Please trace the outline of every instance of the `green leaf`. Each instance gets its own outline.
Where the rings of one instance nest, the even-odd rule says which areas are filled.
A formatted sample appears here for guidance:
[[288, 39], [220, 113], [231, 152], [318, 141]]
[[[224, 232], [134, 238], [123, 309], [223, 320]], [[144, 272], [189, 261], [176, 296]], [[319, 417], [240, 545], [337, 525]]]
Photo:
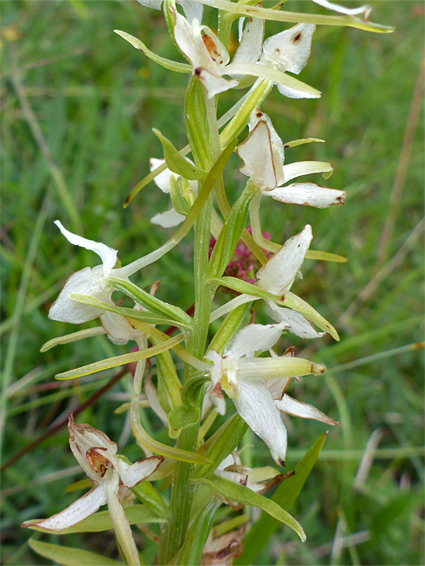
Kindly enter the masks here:
[[232, 311], [227, 314], [214, 336], [209, 345], [208, 350], [214, 350], [221, 354], [222, 354], [226, 346], [230, 341], [241, 325], [245, 316], [249, 309], [249, 304], [243, 304], [236, 307]]
[[28, 542], [32, 550], [38, 554], [46, 558], [51, 560], [57, 564], [64, 566], [121, 566], [123, 563], [92, 552], [87, 551], [80, 549], [50, 544], [31, 539]]
[[175, 147], [160, 131], [154, 128], [153, 131], [160, 141], [162, 145], [165, 160], [168, 168], [173, 172], [189, 180], [203, 180], [207, 173], [197, 167], [188, 160], [182, 156], [180, 152]]
[[220, 278], [212, 278], [207, 281], [208, 284], [222, 285], [238, 292], [254, 297], [272, 301], [278, 305], [290, 308], [301, 314], [307, 319], [315, 324], [321, 329], [330, 334], [335, 340], [339, 341], [339, 336], [335, 328], [321, 315], [310, 305], [305, 301], [291, 292], [286, 292], [282, 298], [262, 289], [256, 285], [251, 284], [245, 281], [232, 277], [225, 276]]
[[[51, 534], [65, 534], [91, 532], [101, 532], [113, 529], [113, 524], [108, 510], [95, 513], [71, 527], [53, 532], [40, 526], [34, 526], [28, 525], [28, 527], [34, 530]], [[130, 505], [124, 508], [126, 516], [130, 525], [140, 523], [147, 523], [151, 522], [156, 523], [164, 522], [164, 518], [160, 516], [155, 512], [143, 505]], [[149, 482], [141, 482], [141, 484], [149, 484]]]
[[207, 280], [207, 284], [214, 284], [218, 286], [222, 285], [223, 286], [244, 294], [257, 298], [266, 300], [270, 300], [283, 307], [283, 301], [280, 301], [281, 297], [264, 290], [257, 286], [240, 279], [228, 276], [218, 278], [212, 278]]
[[[295, 474], [291, 477], [286, 479], [279, 487], [273, 495], [272, 500], [288, 511], [297, 498], [315, 463], [320, 453], [326, 438], [326, 434], [323, 434], [314, 444], [295, 467]], [[253, 563], [261, 549], [268, 541], [273, 534], [280, 526], [279, 522], [267, 514], [263, 513], [260, 518], [252, 527], [244, 537], [244, 546], [242, 555], [234, 561], [234, 565], [244, 565]]]
[[229, 214], [214, 246], [208, 266], [207, 277], [209, 279], [220, 277], [233, 256], [235, 250], [245, 225], [250, 203], [256, 192], [252, 185], [249, 182], [246, 188], [231, 209]]
[[291, 292], [287, 292], [283, 300], [283, 305], [296, 311], [315, 324], [320, 328], [332, 336], [337, 341], [341, 340], [336, 330], [329, 322], [304, 300]]
[[115, 279], [111, 277], [108, 280], [112, 286], [119, 290], [139, 304], [150, 310], [160, 314], [169, 319], [181, 323], [185, 326], [190, 326], [192, 322], [191, 317], [185, 313], [182, 309], [161, 300], [148, 293], [131, 282], [123, 279]]
[[244, 74], [254, 76], [271, 81], [271, 82], [281, 84], [287, 87], [306, 94], [310, 98], [320, 98], [321, 92], [300, 80], [286, 73], [272, 67], [259, 63], [235, 63], [229, 65], [228, 72], [234, 74]]
[[129, 43], [135, 48], [140, 51], [144, 53], [145, 55], [156, 63], [169, 70], [180, 73], [191, 73], [192, 69], [191, 65], [174, 61], [164, 58], [149, 50], [147, 46], [139, 39], [126, 32], [119, 30], [114, 30], [114, 34], [115, 33], [124, 39]]
[[200, 419], [200, 411], [199, 407], [191, 407], [181, 405], [183, 406], [176, 407], [169, 413], [168, 418], [169, 424], [173, 429], [178, 430], [192, 426], [198, 423]]
[[185, 103], [184, 110], [186, 130], [192, 153], [194, 160], [201, 168], [206, 169], [210, 166], [212, 151], [210, 140], [210, 135], [205, 104], [205, 93], [204, 88], [194, 76], [190, 82], [185, 97]]
[[214, 477], [209, 479], [205, 478], [196, 481], [208, 486], [214, 492], [229, 500], [244, 504], [247, 504], [258, 508], [269, 514], [272, 517], [285, 524], [295, 531], [303, 542], [307, 540], [304, 531], [299, 523], [286, 511], [274, 501], [256, 493], [247, 487], [223, 478]]
[[[131, 489], [134, 494], [137, 498], [140, 501], [157, 517], [157, 521], [147, 521], [150, 522], [159, 522], [167, 517], [168, 513], [168, 510], [160, 494], [150, 482], [151, 481], [141, 481]], [[127, 510], [129, 508], [124, 508], [127, 516]]]
[[325, 140], [317, 138], [302, 138], [300, 139], [292, 140], [284, 144], [284, 149], [295, 147], [306, 144], [315, 142], [318, 143], [323, 143], [326, 141]]
[[204, 486], [198, 485], [196, 490], [192, 507], [194, 511], [192, 516], [184, 543], [182, 547], [174, 558], [170, 562], [171, 565], [186, 565], [198, 564], [206, 541], [210, 532], [214, 518], [215, 512], [222, 502], [221, 498], [215, 495], [211, 496], [211, 491]]
[[150, 358], [164, 351], [168, 350], [180, 342], [185, 338], [181, 334], [158, 345], [135, 352], [112, 357], [71, 370], [57, 374], [54, 378], [61, 380], [73, 379], [98, 372], [141, 360]]
[[246, 432], [248, 426], [242, 418], [235, 412], [208, 440], [201, 448], [206, 449], [205, 455], [212, 463], [209, 465], [195, 468], [193, 478], [199, 478], [212, 474], [225, 457], [235, 449], [241, 441]]

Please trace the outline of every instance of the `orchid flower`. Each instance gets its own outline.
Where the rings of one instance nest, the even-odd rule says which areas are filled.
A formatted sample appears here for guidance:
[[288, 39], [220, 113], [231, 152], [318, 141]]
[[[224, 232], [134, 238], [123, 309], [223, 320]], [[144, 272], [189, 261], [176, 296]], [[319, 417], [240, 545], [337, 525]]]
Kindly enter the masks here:
[[22, 527], [39, 527], [44, 530], [53, 532], [66, 530], [96, 512], [101, 506], [107, 503], [117, 538], [129, 564], [139, 564], [139, 558], [128, 521], [119, 497], [119, 490], [120, 486], [131, 488], [149, 477], [157, 468], [163, 459], [159, 457], [151, 457], [130, 465], [117, 454], [117, 444], [109, 439], [104, 433], [86, 424], [76, 425], [70, 412], [68, 427], [70, 438], [70, 447], [75, 457], [83, 470], [93, 482], [94, 488], [65, 509], [47, 519], [26, 521]]
[[304, 161], [284, 165], [284, 147], [268, 116], [257, 109], [251, 116], [249, 124], [250, 133], [245, 141], [238, 145], [238, 155], [243, 160], [244, 164], [240, 171], [251, 179], [252, 183], [258, 186], [262, 194], [284, 203], [306, 205], [318, 208], [323, 208], [344, 203], [345, 193], [344, 191], [322, 187], [314, 183], [295, 183], [285, 186], [283, 184], [297, 177], [314, 173], [332, 173], [333, 169], [329, 163], [316, 161]]
[[313, 418], [331, 424], [335, 423], [314, 407], [307, 406], [294, 400], [281, 402], [291, 378], [312, 374], [319, 375], [325, 371], [324, 366], [302, 358], [297, 358], [286, 355], [281, 357], [253, 358], [254, 353], [270, 350], [280, 337], [282, 331], [285, 327], [284, 323], [269, 325], [251, 324], [238, 331], [233, 340], [226, 348], [222, 356], [212, 349], [205, 357], [214, 363], [211, 372], [211, 384], [207, 392], [212, 398], [218, 384], [231, 397], [238, 412], [254, 433], [262, 439], [268, 447], [275, 462], [283, 466], [287, 447], [287, 435], [285, 426], [280, 416], [279, 410], [285, 411], [290, 404], [291, 414], [308, 418]]
[[[298, 74], [305, 65], [310, 54], [311, 40], [315, 25], [299, 24], [290, 29], [269, 38], [263, 44], [264, 22], [259, 19], [249, 20], [240, 36], [240, 43], [231, 63], [229, 55], [225, 47], [211, 30], [207, 26], [201, 25], [197, 19], [193, 19], [191, 23], [174, 9], [168, 7], [174, 19], [174, 36], [177, 46], [192, 66], [194, 74], [203, 85], [209, 98], [237, 86], [240, 78], [246, 75], [265, 78], [277, 83], [279, 91], [286, 96], [298, 98], [318, 96], [311, 93], [281, 84], [280, 81], [285, 81], [284, 72], [288, 71]], [[223, 74], [234, 78], [224, 79]]]
[[262, 494], [285, 478], [294, 473], [282, 474], [274, 468], [270, 466], [259, 468], [248, 468], [243, 466], [239, 455], [236, 451], [232, 451], [219, 465], [215, 471], [214, 475], [234, 482], [243, 485], [256, 492]]
[[[113, 316], [113, 313], [108, 313], [100, 308], [84, 304], [71, 299], [69, 295], [76, 293], [89, 295], [101, 301], [113, 304], [112, 298], [113, 288], [108, 281], [109, 276], [125, 280], [136, 271], [152, 262], [141, 258], [123, 267], [115, 268], [118, 251], [103, 244], [77, 235], [64, 228], [60, 221], [56, 220], [55, 223], [65, 238], [72, 244], [94, 252], [102, 259], [102, 264], [91, 268], [87, 267], [72, 274], [68, 279], [58, 297], [49, 310], [49, 318], [56, 321], [67, 322], [77, 324], [86, 322], [100, 317], [108, 336], [113, 340], [114, 332], [118, 333], [116, 338], [120, 344], [124, 344], [129, 339], [136, 339], [137, 331], [133, 333], [129, 324], [122, 320], [118, 320], [118, 315]], [[126, 341], [124, 335], [128, 336]]]
[[[276, 254], [270, 258], [266, 265], [259, 269], [256, 275], [257, 281], [257, 285], [261, 288], [271, 293], [278, 295], [288, 294], [296, 277], [300, 270], [311, 241], [313, 239], [311, 225], [306, 225], [300, 233], [288, 239]], [[323, 336], [325, 332], [317, 332], [307, 319], [299, 313], [291, 309], [284, 307], [280, 307], [271, 301], [266, 301], [266, 308], [271, 317], [280, 324], [284, 324], [286, 329], [298, 336], [305, 339], [317, 338]]]
[[[193, 203], [194, 197], [196, 197], [198, 188], [197, 185], [197, 181], [192, 181], [184, 179], [180, 176], [172, 172], [167, 168], [156, 176], [154, 179], [155, 184], [165, 193], [170, 193], [170, 189], [182, 182], [185, 187], [187, 195], [184, 195], [183, 198], [187, 196], [188, 203], [188, 209]], [[184, 215], [176, 211], [174, 207], [165, 212], [157, 214], [151, 218], [151, 222], [164, 228], [170, 228], [178, 225], [185, 219]], [[162, 159], [152, 158], [150, 160], [150, 170], [153, 171], [166, 162]]]

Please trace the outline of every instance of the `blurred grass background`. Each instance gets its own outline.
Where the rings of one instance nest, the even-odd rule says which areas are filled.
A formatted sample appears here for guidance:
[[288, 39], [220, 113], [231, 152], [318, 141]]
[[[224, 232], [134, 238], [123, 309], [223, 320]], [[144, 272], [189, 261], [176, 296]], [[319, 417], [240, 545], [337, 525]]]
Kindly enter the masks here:
[[[323, 92], [321, 100], [288, 101], [274, 91], [264, 106], [284, 141], [313, 135], [328, 142], [286, 150], [287, 162], [303, 159], [329, 159], [337, 169], [328, 186], [347, 189], [346, 206], [322, 211], [264, 201], [263, 226], [279, 242], [311, 222], [315, 237], [312, 247], [348, 256], [347, 265], [307, 261], [296, 291], [338, 327], [342, 342], [320, 341], [303, 351], [328, 366], [328, 373], [296, 387], [294, 392], [342, 422], [339, 428], [331, 430], [318, 463], [292, 511], [308, 533], [307, 543], [300, 545], [288, 529], [279, 530], [257, 557], [257, 564], [423, 564], [424, 519], [423, 355], [411, 345], [423, 340], [423, 182], [424, 178], [423, 73], [424, 4], [407, 1], [373, 2], [372, 20], [397, 26], [393, 35], [376, 35], [350, 29], [321, 28], [316, 31], [310, 62], [300, 77]], [[111, 32], [116, 28], [132, 33], [164, 57], [179, 57], [169, 39], [160, 12], [151, 12], [131, 0], [3, 1], [1, 47], [2, 143], [2, 297], [3, 381], [2, 416], [5, 427], [2, 463], [45, 431], [56, 419], [85, 401], [111, 374], [69, 383], [54, 382], [54, 373], [123, 351], [100, 337], [39, 354], [42, 343], [75, 328], [47, 320], [48, 309], [69, 274], [97, 261], [91, 253], [68, 245], [51, 222], [58, 217], [69, 229], [119, 249], [121, 262], [127, 263], [163, 243], [168, 235], [150, 224], [149, 218], [168, 207], [167, 197], [150, 184], [125, 211], [121, 206], [130, 189], [148, 172], [148, 157], [162, 155], [151, 127], [156, 126], [179, 147], [185, 145], [182, 106], [187, 76], [173, 74], [155, 65]], [[46, 564], [26, 546], [30, 533], [18, 528], [23, 519], [53, 515], [76, 497], [63, 491], [68, 484], [82, 477], [67, 447], [67, 433], [60, 431], [8, 468], [2, 476], [2, 551], [4, 564]], [[144, 287], [161, 278], [160, 296], [187, 309], [191, 303], [190, 239], [136, 278]], [[125, 441], [128, 429], [125, 414], [110, 418], [128, 388], [126, 379], [78, 419], [104, 430], [112, 439]], [[314, 422], [287, 419], [290, 441], [289, 470], [326, 427]], [[115, 546], [98, 535], [62, 537], [63, 543], [110, 554]], [[246, 463], [261, 464], [270, 462], [265, 445], [249, 436]], [[227, 176], [232, 198], [241, 187], [241, 176], [232, 173]], [[308, 2], [291, 2], [287, 9], [310, 11], [321, 10]], [[224, 95], [223, 109], [238, 99], [236, 92]], [[267, 23], [266, 34], [283, 28]]]

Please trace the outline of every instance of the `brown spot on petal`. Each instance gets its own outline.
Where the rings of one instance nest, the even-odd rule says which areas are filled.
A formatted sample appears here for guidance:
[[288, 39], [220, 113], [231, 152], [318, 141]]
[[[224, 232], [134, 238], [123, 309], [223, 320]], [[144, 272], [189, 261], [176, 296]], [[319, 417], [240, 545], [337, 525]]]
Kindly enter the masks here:
[[202, 69], [199, 67], [194, 70], [194, 74], [199, 77], [201, 75]]
[[285, 467], [285, 461], [283, 459], [279, 458], [278, 459], [279, 466], [280, 464], [283, 467]]
[[104, 476], [107, 470], [111, 465], [110, 461], [102, 454], [98, 451], [103, 451], [107, 452], [107, 449], [102, 447], [98, 447], [94, 448], [87, 449], [86, 456], [88, 461], [90, 465], [93, 469], [100, 477]]
[[302, 36], [302, 34], [303, 33], [299, 32], [292, 38], [292, 42], [295, 43], [297, 43], [301, 40]]

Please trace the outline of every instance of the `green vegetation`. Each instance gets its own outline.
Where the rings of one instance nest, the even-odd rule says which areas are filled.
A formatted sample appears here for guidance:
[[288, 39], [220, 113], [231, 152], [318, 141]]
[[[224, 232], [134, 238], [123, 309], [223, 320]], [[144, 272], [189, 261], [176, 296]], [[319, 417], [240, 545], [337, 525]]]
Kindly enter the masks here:
[[[284, 141], [315, 136], [329, 142], [288, 148], [285, 160], [331, 160], [336, 170], [327, 187], [347, 189], [346, 206], [322, 210], [264, 202], [262, 225], [279, 242], [309, 223], [313, 225], [313, 248], [347, 256], [348, 264], [306, 260], [297, 291], [337, 327], [342, 342], [320, 339], [302, 351], [302, 356], [328, 365], [324, 377], [299, 386], [298, 398], [315, 405], [342, 424], [329, 432], [319, 460], [291, 512], [307, 533], [307, 542], [301, 545], [289, 529], [278, 529], [257, 557], [255, 564], [423, 564], [420, 546], [424, 534], [423, 503], [424, 464], [422, 351], [413, 345], [423, 340], [423, 297], [419, 296], [423, 270], [423, 230], [424, 132], [421, 112], [423, 4], [409, 0], [387, 3], [372, 1], [374, 21], [396, 26], [395, 34], [377, 35], [351, 29], [318, 28], [314, 37], [312, 55], [300, 78], [324, 93], [320, 100], [289, 100], [273, 92], [264, 107]], [[155, 126], [179, 148], [183, 146], [183, 95], [188, 76], [168, 72], [137, 52], [111, 30], [119, 28], [143, 39], [147, 46], [167, 58], [179, 57], [167, 35], [161, 14], [144, 9], [134, 1], [75, 0], [45, 1], [2, 1], [2, 188], [2, 283], [3, 395], [0, 410], [5, 421], [2, 463], [46, 431], [58, 418], [75, 409], [108, 382], [117, 370], [68, 382], [53, 381], [54, 374], [129, 351], [97, 336], [40, 353], [43, 342], [81, 328], [47, 320], [48, 309], [69, 274], [96, 261], [91, 253], [68, 245], [51, 222], [58, 217], [69, 229], [118, 249], [123, 265], [163, 244], [171, 233], [152, 227], [149, 218], [168, 207], [168, 199], [151, 182], [125, 210], [121, 207], [129, 191], [149, 170], [149, 156], [162, 157], [161, 143], [150, 129]], [[18, 528], [24, 519], [50, 516], [76, 498], [64, 488], [83, 477], [68, 449], [67, 433], [63, 428], [6, 469], [2, 477], [3, 564], [47, 564], [27, 546], [31, 534]], [[136, 277], [147, 289], [161, 277], [158, 295], [186, 309], [194, 302], [190, 293], [189, 239]], [[84, 411], [81, 418], [123, 444], [123, 451], [132, 461], [140, 455], [137, 447], [125, 447], [128, 430], [125, 412], [111, 420], [110, 415], [128, 398], [130, 383], [126, 375], [101, 400]], [[289, 445], [287, 469], [291, 470], [327, 427], [315, 422], [288, 418]], [[113, 557], [115, 542], [104, 548], [103, 536], [67, 534], [62, 543]], [[268, 449], [247, 432], [243, 457], [246, 464], [268, 465]], [[142, 425], [161, 441], [161, 423], [153, 416]], [[290, 1], [294, 10], [321, 11], [317, 6]], [[229, 179], [237, 199], [240, 178]], [[236, 99], [231, 92], [223, 98], [231, 105]], [[57, 543], [57, 538], [43, 536], [42, 541]], [[268, 23], [270, 33], [282, 27]]]

